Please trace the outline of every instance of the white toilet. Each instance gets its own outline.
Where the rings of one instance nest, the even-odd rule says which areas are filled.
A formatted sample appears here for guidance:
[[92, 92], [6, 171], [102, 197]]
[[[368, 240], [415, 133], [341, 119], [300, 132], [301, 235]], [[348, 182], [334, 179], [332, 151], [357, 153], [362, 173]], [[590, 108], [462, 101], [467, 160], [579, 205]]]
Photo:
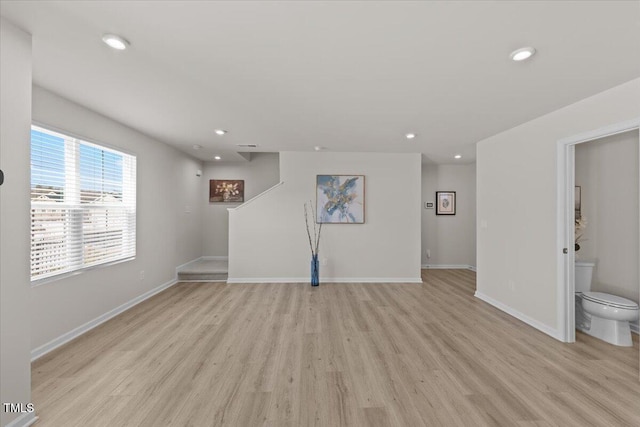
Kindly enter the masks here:
[[638, 304], [628, 299], [605, 293], [590, 291], [593, 272], [595, 262], [581, 261], [575, 261], [575, 276], [576, 328], [589, 335], [618, 346], [632, 347], [631, 331], [629, 323], [638, 319], [640, 310]]

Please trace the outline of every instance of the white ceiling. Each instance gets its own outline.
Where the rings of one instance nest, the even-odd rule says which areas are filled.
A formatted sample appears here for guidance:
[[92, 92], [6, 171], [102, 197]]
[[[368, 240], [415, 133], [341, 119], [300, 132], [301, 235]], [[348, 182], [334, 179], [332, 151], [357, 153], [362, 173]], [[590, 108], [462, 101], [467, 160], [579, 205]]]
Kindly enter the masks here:
[[[427, 162], [454, 163], [453, 154], [464, 154], [463, 163], [475, 160], [475, 142], [591, 95], [640, 76], [640, 3], [636, 1], [428, 2], [355, 2], [69, 1], [19, 2], [2, 0], [0, 14], [33, 34], [34, 82], [83, 105], [206, 161], [218, 153], [226, 160], [243, 160], [235, 144], [258, 143], [256, 151], [313, 150], [314, 145], [337, 151], [422, 152]], [[132, 42], [129, 50], [116, 53], [101, 42], [102, 33], [115, 32]], [[507, 56], [513, 49], [530, 45], [539, 51], [529, 62], [514, 63]], [[219, 127], [230, 133], [220, 138], [212, 131]], [[403, 134], [417, 132], [418, 137], [408, 142]], [[191, 149], [195, 143], [204, 147], [198, 151]]]

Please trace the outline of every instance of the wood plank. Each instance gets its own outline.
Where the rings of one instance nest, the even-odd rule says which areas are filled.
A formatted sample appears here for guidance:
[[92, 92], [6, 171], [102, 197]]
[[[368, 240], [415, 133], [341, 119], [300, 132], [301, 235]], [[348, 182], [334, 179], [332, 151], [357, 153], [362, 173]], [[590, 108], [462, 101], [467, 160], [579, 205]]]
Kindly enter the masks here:
[[562, 344], [474, 297], [475, 273], [464, 270], [423, 270], [423, 284], [324, 284], [312, 289], [308, 284], [228, 285], [221, 283], [179, 283], [36, 361], [32, 366], [32, 396], [39, 418], [37, 427], [110, 426], [386, 426], [613, 426], [640, 425], [640, 383], [638, 379], [638, 338], [631, 348], [615, 347], [578, 332], [575, 344]]

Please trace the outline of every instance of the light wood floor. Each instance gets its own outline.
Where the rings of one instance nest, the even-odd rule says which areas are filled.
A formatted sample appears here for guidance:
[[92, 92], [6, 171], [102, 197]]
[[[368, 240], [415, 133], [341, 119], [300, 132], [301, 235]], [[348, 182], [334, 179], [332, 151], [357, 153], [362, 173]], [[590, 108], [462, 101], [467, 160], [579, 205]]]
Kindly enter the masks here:
[[470, 271], [424, 270], [425, 284], [324, 284], [314, 289], [307, 284], [239, 285], [185, 283], [176, 285], [33, 363], [33, 401], [40, 419], [36, 426], [256, 426], [553, 426], [640, 426], [640, 383], [638, 379], [638, 341], [633, 348], [618, 348], [578, 333], [577, 344], [562, 344], [473, 297], [476, 276]]

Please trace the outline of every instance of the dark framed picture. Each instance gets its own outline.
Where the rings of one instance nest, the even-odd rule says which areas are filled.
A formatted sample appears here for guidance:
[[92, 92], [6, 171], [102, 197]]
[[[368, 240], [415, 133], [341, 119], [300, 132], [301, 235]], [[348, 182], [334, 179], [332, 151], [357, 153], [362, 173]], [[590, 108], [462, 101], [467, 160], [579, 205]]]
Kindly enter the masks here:
[[210, 193], [209, 202], [244, 202], [244, 180], [210, 180]]
[[436, 215], [456, 215], [456, 191], [436, 191]]

